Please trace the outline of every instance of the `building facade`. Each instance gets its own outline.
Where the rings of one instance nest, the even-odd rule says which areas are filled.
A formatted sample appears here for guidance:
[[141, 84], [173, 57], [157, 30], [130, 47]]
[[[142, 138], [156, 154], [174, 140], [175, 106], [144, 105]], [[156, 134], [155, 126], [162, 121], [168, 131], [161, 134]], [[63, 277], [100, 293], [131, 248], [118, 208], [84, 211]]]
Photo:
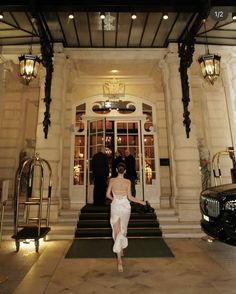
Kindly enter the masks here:
[[[45, 109], [44, 96], [45, 71], [42, 66], [38, 77], [27, 86], [20, 79], [17, 59], [23, 48], [2, 47], [0, 73], [0, 179], [10, 179], [10, 199], [14, 194], [15, 173], [23, 156], [32, 156], [35, 152], [50, 162], [53, 173], [52, 206], [52, 218], [56, 220], [62, 209], [69, 208], [78, 209], [87, 203], [91, 203], [93, 186], [90, 167], [91, 158], [99, 145], [105, 145], [111, 163], [115, 151], [128, 148], [135, 157], [138, 176], [136, 187], [137, 197], [149, 201], [155, 208], [166, 208], [173, 207], [178, 215], [180, 221], [200, 220], [199, 199], [200, 191], [207, 185], [214, 185], [211, 162], [215, 153], [235, 146], [236, 140], [235, 126], [236, 120], [236, 47], [211, 47], [221, 55], [221, 76], [212, 86], [203, 80], [197, 58], [204, 53], [204, 47], [196, 46], [192, 65], [188, 71], [191, 103], [189, 107], [191, 119], [191, 127], [190, 138], [186, 138], [185, 130], [183, 126], [183, 114], [182, 93], [179, 66], [178, 46], [174, 43], [162, 49], [69, 49], [55, 43], [54, 48], [53, 74], [51, 93], [52, 102], [50, 107], [51, 121], [47, 139], [45, 139], [42, 125]], [[233, 162], [226, 155], [221, 161], [222, 179], [223, 183], [231, 183], [230, 170]]]

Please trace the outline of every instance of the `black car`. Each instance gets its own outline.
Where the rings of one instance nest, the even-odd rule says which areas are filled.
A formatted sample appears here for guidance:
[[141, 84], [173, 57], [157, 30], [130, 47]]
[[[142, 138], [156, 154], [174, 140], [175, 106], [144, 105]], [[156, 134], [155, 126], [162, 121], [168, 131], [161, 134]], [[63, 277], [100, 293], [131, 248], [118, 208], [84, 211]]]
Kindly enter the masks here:
[[211, 187], [201, 192], [200, 201], [200, 206], [202, 215], [201, 226], [204, 232], [208, 235], [223, 242], [227, 243], [231, 245], [236, 245], [236, 184], [227, 184], [218, 186]]

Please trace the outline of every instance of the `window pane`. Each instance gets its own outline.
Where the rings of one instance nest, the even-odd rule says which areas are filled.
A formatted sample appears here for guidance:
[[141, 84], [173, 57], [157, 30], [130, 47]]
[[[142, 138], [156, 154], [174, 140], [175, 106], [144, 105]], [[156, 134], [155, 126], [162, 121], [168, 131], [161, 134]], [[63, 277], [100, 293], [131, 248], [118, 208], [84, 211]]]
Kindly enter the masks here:
[[97, 120], [97, 132], [103, 132], [104, 128], [104, 121], [103, 120], [99, 120], [98, 122]]
[[103, 140], [104, 142], [103, 138], [103, 134], [98, 134], [97, 137], [97, 145], [103, 145]]
[[113, 122], [111, 121], [106, 120], [106, 131], [112, 131], [113, 127]]
[[151, 184], [154, 182], [152, 181], [156, 179], [156, 174], [157, 173], [153, 172], [147, 168], [145, 170], [145, 178], [146, 184]]
[[125, 135], [126, 136], [120, 135], [117, 137], [117, 145], [119, 146], [123, 146], [121, 145], [126, 146], [127, 146], [127, 136]]
[[153, 146], [151, 147], [145, 147], [145, 158], [154, 158], [154, 147]]
[[152, 108], [150, 105], [143, 103], [142, 105], [143, 113], [146, 117], [146, 122], [144, 123], [144, 127], [145, 131], [150, 132], [153, 125]]
[[92, 158], [95, 153], [96, 155], [97, 150], [97, 146], [91, 146], [90, 149], [90, 158]]
[[154, 145], [154, 140], [152, 135], [145, 135], [144, 138], [144, 145]]
[[86, 108], [86, 104], [84, 104], [86, 103], [82, 104], [76, 107], [76, 114], [75, 121], [75, 125], [78, 131], [81, 132], [84, 130], [84, 124], [82, 120], [82, 116], [85, 114]]
[[74, 184], [77, 185], [82, 185], [83, 183], [83, 179], [82, 175], [84, 172], [84, 156], [85, 148], [84, 143], [85, 139], [84, 135], [78, 136], [80, 135], [76, 135], [75, 137], [74, 156], [74, 172], [73, 170], [74, 176]]
[[94, 146], [98, 144], [97, 143], [96, 137], [97, 136], [94, 135], [90, 136], [90, 146]]
[[128, 133], [138, 133], [138, 123], [128, 123]]
[[84, 183], [84, 174], [82, 171], [81, 173], [79, 169], [76, 165], [74, 168], [74, 185], [83, 185]]
[[96, 133], [96, 121], [94, 121], [90, 123], [90, 135], [92, 133]]
[[129, 146], [138, 146], [139, 145], [138, 142], [138, 135], [130, 135], [129, 138]]
[[129, 147], [129, 150], [130, 152], [136, 159], [139, 158], [139, 147], [137, 146], [133, 147]]
[[127, 123], [123, 123], [119, 122], [118, 124], [117, 122], [117, 131], [118, 133], [123, 132], [121, 133], [125, 132], [126, 134], [127, 130]]

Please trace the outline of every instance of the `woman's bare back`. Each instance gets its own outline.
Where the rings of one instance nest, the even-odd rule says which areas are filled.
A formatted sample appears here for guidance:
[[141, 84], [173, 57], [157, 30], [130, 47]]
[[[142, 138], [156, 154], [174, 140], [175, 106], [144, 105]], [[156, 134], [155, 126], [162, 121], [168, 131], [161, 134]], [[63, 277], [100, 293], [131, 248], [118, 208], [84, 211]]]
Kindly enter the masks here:
[[131, 195], [130, 181], [127, 179], [122, 178], [118, 177], [111, 179], [111, 190], [113, 194], [116, 198], [120, 199], [124, 197], [124, 196], [128, 196]]

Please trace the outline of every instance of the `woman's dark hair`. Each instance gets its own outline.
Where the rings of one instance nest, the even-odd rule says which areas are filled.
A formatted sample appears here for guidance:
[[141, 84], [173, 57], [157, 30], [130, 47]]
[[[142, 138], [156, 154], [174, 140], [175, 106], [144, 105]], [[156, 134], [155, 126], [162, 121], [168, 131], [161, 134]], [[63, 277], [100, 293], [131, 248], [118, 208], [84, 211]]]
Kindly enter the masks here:
[[126, 167], [125, 163], [121, 162], [119, 164], [118, 162], [117, 169], [118, 173], [123, 174], [125, 172], [126, 168]]

